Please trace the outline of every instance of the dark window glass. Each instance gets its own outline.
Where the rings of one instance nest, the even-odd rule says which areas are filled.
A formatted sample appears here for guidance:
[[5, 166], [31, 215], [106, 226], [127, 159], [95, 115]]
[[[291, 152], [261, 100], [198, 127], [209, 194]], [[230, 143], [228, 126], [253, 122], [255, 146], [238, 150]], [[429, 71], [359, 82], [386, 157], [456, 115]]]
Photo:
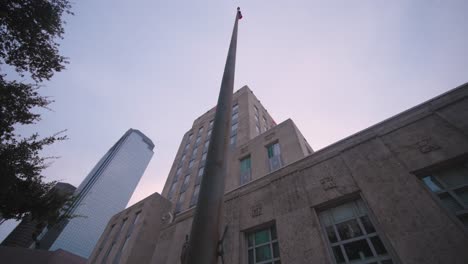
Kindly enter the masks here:
[[278, 256], [279, 258], [279, 246], [277, 242], [273, 243], [273, 257], [277, 258]]
[[345, 261], [343, 254], [340, 248], [340, 246], [337, 246], [333, 247], [333, 253], [338, 264], [339, 263], [344, 263]]
[[368, 216], [364, 216], [360, 218], [362, 223], [363, 224], [365, 229], [368, 234], [376, 232], [376, 231], [369, 219]]
[[379, 238], [380, 237], [372, 237], [371, 240], [374, 247], [378, 255], [383, 255], [387, 254], [385, 247]]
[[326, 228], [327, 235], [329, 239], [330, 242], [333, 243], [337, 242], [338, 240], [334, 229], [333, 226], [330, 226]]
[[269, 232], [268, 229], [266, 229], [255, 233], [255, 244], [257, 245], [268, 242], [270, 240], [269, 236]]
[[270, 244], [266, 245], [255, 248], [255, 251], [256, 259], [255, 259], [257, 262], [262, 261], [268, 260], [272, 258], [271, 250], [269, 245]]
[[353, 220], [349, 220], [345, 222], [336, 225], [338, 232], [340, 236], [341, 240], [344, 240], [352, 238], [363, 235], [358, 223], [354, 218]]
[[361, 240], [345, 244], [344, 245], [345, 250], [348, 257], [350, 261], [359, 259], [363, 259], [367, 257], [372, 257], [372, 252], [366, 240], [364, 239], [362, 240]]

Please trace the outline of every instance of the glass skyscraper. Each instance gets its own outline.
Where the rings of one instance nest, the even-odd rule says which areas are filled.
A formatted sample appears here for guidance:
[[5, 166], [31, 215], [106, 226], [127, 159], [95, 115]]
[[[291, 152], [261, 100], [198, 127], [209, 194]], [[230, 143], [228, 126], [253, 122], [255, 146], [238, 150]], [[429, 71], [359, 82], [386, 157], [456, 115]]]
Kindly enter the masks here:
[[[100, 160], [77, 189], [75, 193], [78, 197], [76, 202], [72, 209], [72, 214], [79, 216], [73, 218], [65, 224], [61, 232], [55, 231], [55, 234], [45, 234], [43, 238], [45, 244], [51, 245], [49, 250], [63, 249], [86, 258], [89, 256], [111, 217], [125, 208], [148, 164], [153, 155], [154, 143], [140, 131], [133, 129], [129, 129], [107, 153]], [[52, 233], [51, 229], [48, 233]]]

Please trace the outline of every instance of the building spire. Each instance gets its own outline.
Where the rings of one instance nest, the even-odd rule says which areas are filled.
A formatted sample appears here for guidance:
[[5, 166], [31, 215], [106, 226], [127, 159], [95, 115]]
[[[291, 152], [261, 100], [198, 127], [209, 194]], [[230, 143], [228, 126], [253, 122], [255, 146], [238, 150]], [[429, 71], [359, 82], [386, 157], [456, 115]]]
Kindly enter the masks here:
[[228, 53], [225, 66], [220, 90], [216, 110], [212, 133], [203, 176], [200, 188], [199, 197], [193, 219], [188, 245], [185, 245], [185, 251], [182, 257], [183, 264], [216, 264], [217, 262], [219, 241], [222, 227], [223, 205], [223, 201], [225, 185], [227, 154], [231, 128], [231, 122], [232, 102], [234, 83], [237, 41], [238, 21], [243, 17], [238, 6]]

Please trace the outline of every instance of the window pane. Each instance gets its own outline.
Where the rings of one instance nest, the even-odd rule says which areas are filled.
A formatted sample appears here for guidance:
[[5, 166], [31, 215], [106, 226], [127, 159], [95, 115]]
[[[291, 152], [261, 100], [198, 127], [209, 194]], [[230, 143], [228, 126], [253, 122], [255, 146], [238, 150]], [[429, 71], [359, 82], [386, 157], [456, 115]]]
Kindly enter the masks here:
[[459, 218], [465, 226], [466, 227], [468, 228], [468, 214], [466, 214], [458, 216]]
[[429, 189], [433, 192], [437, 192], [442, 190], [443, 188], [437, 181], [433, 176], [429, 176], [422, 178], [422, 180]]
[[273, 244], [273, 257], [275, 258], [279, 257], [279, 246], [277, 242], [276, 242], [274, 243]]
[[247, 263], [251, 264], [255, 264], [254, 260], [253, 249], [252, 249], [248, 251], [248, 256], [249, 262]]
[[248, 236], [248, 246], [251, 247], [255, 244], [253, 243], [254, 241], [254, 234], [252, 234]]
[[341, 240], [344, 240], [352, 238], [363, 235], [363, 233], [359, 226], [358, 222], [354, 219], [336, 225], [338, 232], [340, 236]]
[[263, 261], [271, 259], [272, 257], [270, 246], [269, 244], [255, 248], [255, 261], [260, 262], [258, 261]]
[[444, 194], [440, 194], [439, 197], [445, 207], [453, 212], [455, 212], [462, 209], [462, 208], [458, 202], [448, 193], [442, 193]]
[[338, 264], [339, 263], [344, 263], [345, 261], [343, 254], [340, 248], [340, 246], [337, 246], [333, 247], [333, 253]]
[[271, 230], [271, 234], [272, 240], [273, 240], [277, 239], [277, 235], [276, 228], [275, 226], [272, 226]]
[[355, 203], [349, 203], [342, 205], [334, 208], [334, 209], [331, 210], [332, 216], [334, 220], [335, 224], [337, 222], [339, 222], [347, 219], [354, 218], [353, 205]]
[[378, 255], [383, 255], [387, 254], [385, 247], [381, 241], [379, 237], [376, 236], [371, 238], [371, 241]]
[[439, 172], [436, 174], [441, 178], [439, 179], [449, 187], [454, 187], [462, 185], [468, 183], [468, 171], [464, 168], [460, 166], [453, 169], [450, 169]]
[[255, 245], [258, 245], [270, 241], [269, 235], [269, 231], [270, 230], [266, 229], [255, 233]]
[[367, 257], [372, 257], [372, 253], [368, 244], [366, 240], [364, 239], [362, 240], [361, 240], [345, 244], [344, 245], [345, 251], [350, 261], [360, 259], [364, 259]]
[[369, 218], [367, 217], [369, 216], [364, 216], [360, 218], [365, 230], [366, 230], [367, 234], [373, 233], [376, 232], [376, 231], [371, 222]]
[[460, 198], [465, 205], [468, 205], [468, 187], [465, 187], [455, 190], [456, 195], [457, 193], [458, 198]]
[[326, 228], [327, 235], [328, 237], [330, 242], [333, 243], [337, 242], [338, 240], [335, 232], [333, 226], [330, 226]]

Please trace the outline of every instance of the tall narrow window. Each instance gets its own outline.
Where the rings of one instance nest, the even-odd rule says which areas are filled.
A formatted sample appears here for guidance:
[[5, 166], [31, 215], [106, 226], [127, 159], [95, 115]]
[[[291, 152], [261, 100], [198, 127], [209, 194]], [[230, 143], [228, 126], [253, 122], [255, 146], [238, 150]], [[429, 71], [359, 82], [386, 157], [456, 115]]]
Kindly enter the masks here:
[[280, 147], [278, 142], [273, 144], [272, 144], [267, 147], [268, 159], [269, 160], [270, 172], [274, 171], [282, 167], [282, 164], [280, 152]]
[[178, 179], [181, 173], [182, 169], [181, 167], [178, 167], [176, 170], [173, 180], [173, 182], [176, 182]]
[[204, 144], [203, 153], [206, 153], [208, 150], [208, 146], [209, 148], [210, 141], [206, 141]]
[[180, 192], [184, 192], [188, 187], [190, 179], [190, 175], [192, 174], [187, 174], [184, 178], [183, 184], [181, 188]]
[[207, 135], [207, 139], [209, 140], [211, 138], [212, 130], [213, 129], [209, 129]]
[[176, 205], [175, 212], [177, 213], [181, 211], [185, 197], [185, 193], [187, 192], [184, 192], [180, 193], [180, 195]]
[[199, 144], [201, 140], [201, 136], [198, 136], [196, 139], [195, 144], [195, 146], [196, 148]]
[[209, 123], [209, 128], [211, 129], [213, 127], [214, 121], [215, 120], [211, 120]]
[[238, 116], [239, 116], [238, 112], [236, 112], [232, 114], [232, 123], [237, 123], [238, 121]]
[[190, 207], [191, 207], [195, 206], [198, 200], [199, 193], [200, 187], [200, 185], [196, 185], [194, 188], [194, 189], [191, 199], [190, 203]]
[[194, 148], [192, 152], [192, 154], [191, 159], [195, 159], [195, 156], [196, 158], [198, 148]]
[[204, 162], [206, 161], [207, 153], [203, 153], [202, 156], [202, 157], [201, 161]]
[[195, 163], [195, 160], [191, 160], [189, 163], [189, 167], [187, 168], [191, 169], [192, 168], [194, 163]]
[[231, 135], [234, 134], [238, 133], [237, 132], [238, 127], [238, 123], [234, 123], [233, 125], [232, 123], [231, 130]]
[[122, 222], [118, 231], [113, 238], [113, 241], [102, 261], [102, 263], [106, 263], [107, 259], [108, 258], [116, 243], [117, 242], [121, 232], [125, 229], [127, 221], [127, 218], [124, 218]]
[[247, 234], [248, 263], [251, 264], [261, 264], [266, 263], [273, 264], [281, 264], [278, 240], [277, 236], [276, 227], [272, 225], [272, 227], [254, 232]]
[[256, 126], [256, 135], [259, 135], [260, 133], [260, 128], [258, 124]]
[[113, 264], [118, 264], [120, 261], [122, 254], [125, 250], [128, 244], [128, 242], [135, 226], [137, 225], [141, 215], [141, 211], [140, 211], [135, 214], [135, 217], [132, 223], [129, 227], [125, 240], [114, 259]]
[[236, 144], [237, 138], [237, 134], [233, 134], [235, 135], [231, 135], [230, 140], [230, 144], [231, 146], [235, 146]]
[[183, 154], [180, 160], [180, 164], [182, 164], [185, 160], [186, 156], [187, 155]]
[[250, 180], [251, 182], [251, 159], [249, 155], [248, 157], [244, 158], [241, 160], [240, 161], [240, 184], [242, 185], [248, 183]]
[[442, 205], [450, 211], [468, 228], [468, 162], [449, 168], [437, 170], [432, 173], [422, 178], [423, 183], [428, 187], [441, 202]]
[[389, 264], [393, 263], [371, 220], [369, 218], [367, 209], [361, 199], [355, 201], [346, 203], [336, 207], [320, 212], [319, 216], [323, 231], [326, 235], [335, 263], [356, 263], [360, 264], [369, 263]]
[[235, 113], [237, 113], [239, 108], [238, 104], [234, 104], [232, 108], [232, 112]]
[[174, 194], [176, 187], [177, 182], [173, 182], [171, 185], [170, 190], [169, 190], [167, 198], [170, 200], [171, 199], [173, 194]]
[[204, 171], [204, 167], [200, 167], [197, 174], [196, 178], [195, 185], [199, 185], [201, 182], [203, 175]]
[[203, 134], [204, 128], [205, 127], [200, 127], [198, 131], [198, 136], [201, 136], [202, 132]]

